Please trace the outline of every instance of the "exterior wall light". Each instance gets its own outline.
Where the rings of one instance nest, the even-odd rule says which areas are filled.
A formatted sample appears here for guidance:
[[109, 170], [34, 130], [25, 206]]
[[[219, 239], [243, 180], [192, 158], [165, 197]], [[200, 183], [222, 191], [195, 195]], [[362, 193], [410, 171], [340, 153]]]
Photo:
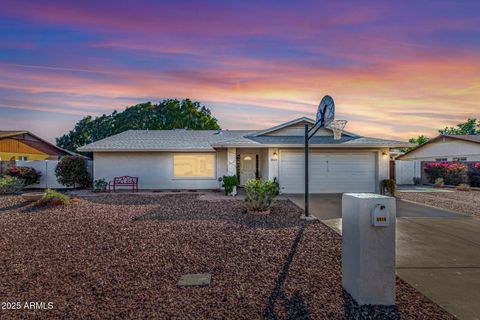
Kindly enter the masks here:
[[388, 153], [385, 151], [383, 151], [382, 154], [384, 156], [388, 156]]
[[278, 153], [277, 152], [273, 152], [272, 156], [272, 160], [278, 160]]

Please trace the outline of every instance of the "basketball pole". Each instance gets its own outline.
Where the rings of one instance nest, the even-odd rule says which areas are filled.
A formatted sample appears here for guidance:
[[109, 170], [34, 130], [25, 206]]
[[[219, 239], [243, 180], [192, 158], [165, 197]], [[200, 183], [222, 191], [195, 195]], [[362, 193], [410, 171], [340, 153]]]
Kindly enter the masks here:
[[304, 143], [305, 163], [305, 194], [304, 213], [307, 218], [309, 215], [309, 142], [308, 144], [309, 138], [309, 129], [308, 124], [305, 124], [305, 139]]
[[309, 217], [309, 141], [324, 124], [324, 120], [322, 119], [317, 121], [311, 129], [307, 123], [304, 127], [305, 129], [304, 145], [305, 161], [305, 191], [304, 208], [305, 206], [304, 213], [305, 217]]
[[316, 133], [319, 129], [324, 127], [329, 124], [334, 120], [334, 115], [335, 105], [332, 98], [327, 95], [322, 98], [319, 106], [317, 111], [315, 124], [309, 129], [309, 125], [307, 124], [304, 125], [305, 133], [304, 139], [305, 173], [305, 187], [304, 212], [305, 218], [309, 219], [309, 141]]

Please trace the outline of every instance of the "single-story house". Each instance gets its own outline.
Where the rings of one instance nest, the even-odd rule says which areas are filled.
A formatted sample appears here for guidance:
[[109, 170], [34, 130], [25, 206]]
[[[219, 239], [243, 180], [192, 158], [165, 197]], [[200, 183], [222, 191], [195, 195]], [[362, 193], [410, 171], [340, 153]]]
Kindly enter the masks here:
[[[242, 186], [249, 179], [256, 178], [278, 180], [281, 193], [304, 193], [304, 125], [314, 125], [314, 120], [303, 117], [263, 130], [187, 130], [183, 129], [169, 130], [130, 130], [89, 144], [77, 150], [83, 152], [94, 152], [94, 179], [103, 179], [110, 181], [116, 176], [130, 175], [139, 177], [139, 189], [218, 189], [220, 185], [218, 178], [227, 175], [237, 175]], [[405, 142], [365, 137], [344, 131], [340, 139], [334, 139], [332, 129], [322, 127], [310, 141], [310, 189], [312, 193], [373, 192], [379, 192], [379, 181], [389, 178], [389, 149], [407, 147], [412, 145]]]
[[480, 161], [480, 135], [440, 135], [398, 157], [397, 160], [408, 160], [431, 161]]
[[58, 147], [51, 143], [27, 131], [4, 131], [0, 130], [0, 160], [4, 161], [17, 160], [25, 161], [36, 160], [58, 160], [61, 156], [75, 154], [71, 152]]

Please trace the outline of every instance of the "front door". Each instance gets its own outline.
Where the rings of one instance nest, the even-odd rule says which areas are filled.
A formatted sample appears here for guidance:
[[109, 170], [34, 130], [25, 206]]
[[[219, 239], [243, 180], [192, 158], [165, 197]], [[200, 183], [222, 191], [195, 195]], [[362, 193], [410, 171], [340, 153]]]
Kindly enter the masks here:
[[250, 179], [255, 179], [256, 177], [256, 155], [254, 154], [241, 154], [240, 157], [240, 185], [244, 186], [246, 182]]

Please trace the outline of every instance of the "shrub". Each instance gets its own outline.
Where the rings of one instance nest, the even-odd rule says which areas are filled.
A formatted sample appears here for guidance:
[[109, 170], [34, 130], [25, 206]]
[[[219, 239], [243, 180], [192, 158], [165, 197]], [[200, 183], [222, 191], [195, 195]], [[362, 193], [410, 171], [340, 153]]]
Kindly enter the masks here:
[[57, 191], [51, 189], [47, 189], [45, 195], [36, 203], [37, 205], [46, 206], [51, 206], [64, 205], [68, 203], [70, 199], [68, 196], [61, 193]]
[[24, 186], [24, 182], [23, 180], [16, 177], [11, 176], [7, 176], [1, 177], [0, 175], [0, 194], [17, 194], [21, 192]]
[[471, 165], [469, 170], [468, 173], [468, 178], [471, 186], [474, 187], [480, 187], [480, 162], [476, 162]]
[[96, 192], [105, 192], [107, 189], [108, 184], [105, 179], [97, 179], [99, 180], [95, 180], [93, 186], [93, 191]]
[[442, 178], [439, 178], [435, 179], [434, 183], [434, 187], [443, 187], [444, 185], [444, 179]]
[[458, 185], [465, 181], [465, 175], [467, 171], [467, 166], [463, 164], [459, 163], [439, 162], [426, 163], [427, 164], [424, 170], [428, 177], [430, 182], [434, 182], [438, 178], [443, 178], [445, 184], [450, 185]]
[[396, 180], [392, 179], [383, 179], [381, 183], [381, 193], [384, 194], [389, 193], [387, 194], [394, 195], [396, 191]]
[[16, 177], [23, 180], [25, 186], [38, 183], [41, 176], [41, 173], [32, 168], [28, 167], [23, 167], [14, 165], [14, 166], [9, 167], [7, 170], [7, 175], [11, 176]]
[[238, 179], [236, 175], [231, 175], [233, 176], [223, 176], [223, 183], [225, 190], [226, 195], [232, 194], [234, 187], [238, 185]]
[[456, 190], [461, 191], [470, 191], [470, 186], [467, 184], [459, 184], [456, 188]]
[[277, 185], [273, 181], [269, 180], [264, 181], [255, 179], [251, 179], [246, 182], [245, 187], [246, 194], [245, 200], [245, 204], [248, 210], [260, 212], [265, 211], [269, 209], [274, 198], [279, 192]]
[[421, 184], [421, 178], [419, 177], [414, 177], [413, 180], [413, 184], [417, 186]]
[[63, 156], [57, 165], [55, 172], [58, 181], [62, 184], [68, 187], [74, 187], [78, 185], [85, 188], [89, 186], [91, 182], [87, 167], [87, 163], [85, 159], [81, 157], [77, 156]]

